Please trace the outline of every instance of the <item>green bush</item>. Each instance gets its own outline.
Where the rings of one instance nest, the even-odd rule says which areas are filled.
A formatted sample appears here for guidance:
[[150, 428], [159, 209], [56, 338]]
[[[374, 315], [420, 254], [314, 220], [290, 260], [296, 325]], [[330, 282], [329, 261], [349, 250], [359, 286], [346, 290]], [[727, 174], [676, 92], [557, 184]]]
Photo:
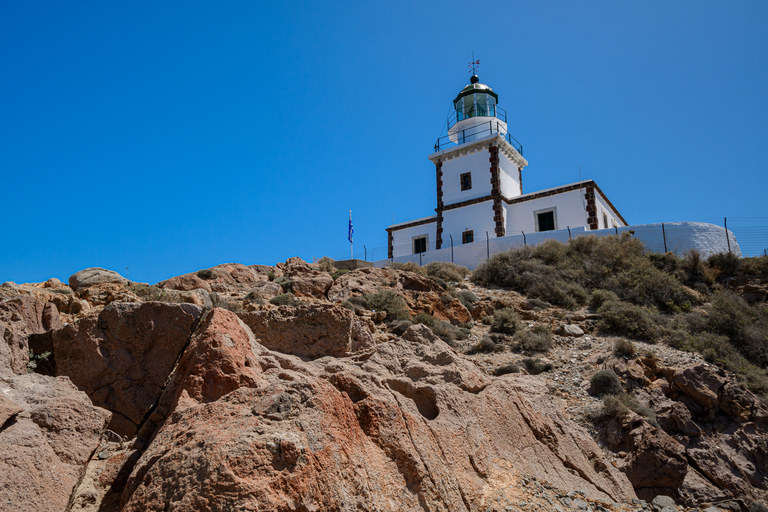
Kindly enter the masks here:
[[537, 358], [527, 358], [522, 360], [522, 363], [526, 370], [530, 375], [538, 375], [542, 373], [550, 371], [553, 369], [553, 365], [550, 363], [544, 362]]
[[744, 275], [748, 276], [763, 277], [768, 276], [768, 256], [759, 256], [757, 257], [743, 258], [741, 261], [741, 271]]
[[385, 311], [387, 314], [386, 321], [399, 320], [406, 320], [411, 318], [405, 302], [399, 294], [393, 290], [383, 289], [379, 289], [376, 293], [363, 296], [368, 308], [375, 311]]
[[612, 301], [618, 301], [619, 299], [617, 295], [613, 292], [608, 290], [601, 289], [597, 289], [592, 291], [589, 298], [589, 307], [594, 310], [598, 310], [605, 302]]
[[285, 293], [291, 293], [293, 290], [293, 281], [290, 277], [286, 276], [281, 276], [274, 279], [275, 283], [281, 286], [281, 287]]
[[463, 266], [448, 262], [439, 262], [432, 262], [423, 267], [424, 271], [428, 277], [438, 278], [446, 282], [461, 282], [466, 276], [470, 274], [470, 270]]
[[619, 357], [624, 357], [628, 359], [633, 358], [636, 354], [636, 350], [634, 345], [631, 341], [621, 339], [614, 342], [613, 354]]
[[706, 321], [706, 330], [713, 333], [727, 336], [730, 342], [742, 355], [755, 364], [765, 368], [768, 364], [768, 308], [749, 304], [739, 296], [729, 292], [719, 292], [714, 295], [711, 305], [708, 309], [708, 315]]
[[454, 292], [454, 296], [459, 299], [459, 300], [467, 309], [471, 311], [474, 307], [474, 303], [479, 300], [477, 296], [472, 292], [468, 290], [461, 290], [463, 291]]
[[623, 387], [619, 378], [611, 369], [603, 369], [594, 374], [590, 380], [590, 392], [595, 395], [600, 396], [611, 395], [615, 395], [623, 391]]
[[431, 327], [433, 333], [449, 344], [453, 344], [457, 340], [469, 338], [470, 332], [468, 329], [452, 325], [451, 323], [444, 320], [437, 320]]
[[616, 334], [643, 341], [655, 341], [658, 335], [658, 329], [650, 311], [646, 308], [625, 302], [617, 301], [608, 301], [602, 305], [598, 311], [601, 317], [597, 325], [602, 332]]
[[[652, 261], [639, 240], [623, 235], [604, 237], [580, 236], [565, 244], [550, 240], [534, 248], [528, 247], [518, 248], [495, 255], [478, 266], [471, 278], [473, 282], [485, 285], [489, 284], [511, 288], [532, 298], [537, 298], [561, 307], [572, 309], [585, 305], [590, 292], [599, 289], [611, 291], [623, 300], [640, 305], [654, 306], [666, 311], [675, 312], [689, 309], [697, 300], [697, 296], [684, 286], [677, 274], [677, 263], [670, 263], [672, 256]], [[672, 269], [676, 272], [668, 273]]]
[[715, 269], [721, 278], [734, 277], [739, 273], [740, 261], [739, 257], [732, 253], [719, 253], [710, 256], [707, 260], [707, 264], [714, 269]]
[[336, 280], [343, 275], [349, 272], [349, 270], [342, 269], [340, 270], [335, 270], [331, 275], [331, 276], [334, 281]]
[[509, 307], [495, 310], [491, 324], [491, 332], [507, 334], [513, 335], [520, 328], [520, 321], [519, 316], [513, 308]]
[[283, 293], [285, 294], [278, 295], [272, 298], [269, 302], [274, 305], [279, 306], [294, 306], [298, 304], [298, 302], [295, 297], [292, 293]]
[[515, 333], [513, 340], [516, 349], [529, 352], [547, 352], [553, 347], [552, 334], [552, 330], [547, 326], [539, 325], [529, 330]]
[[431, 315], [427, 313], [419, 313], [413, 317], [413, 323], [426, 325], [430, 327], [434, 326], [437, 320]]

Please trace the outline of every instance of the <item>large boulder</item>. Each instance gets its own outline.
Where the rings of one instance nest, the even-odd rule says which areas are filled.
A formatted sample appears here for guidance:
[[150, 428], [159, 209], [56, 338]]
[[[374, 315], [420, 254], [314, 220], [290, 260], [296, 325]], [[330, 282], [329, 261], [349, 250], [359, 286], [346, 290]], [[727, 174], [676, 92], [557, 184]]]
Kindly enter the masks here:
[[18, 375], [26, 373], [29, 360], [29, 347], [28, 336], [37, 333], [43, 333], [51, 329], [61, 327], [61, 322], [55, 306], [51, 303], [45, 303], [29, 295], [21, 295], [16, 297], [0, 302], [0, 375]]
[[156, 302], [140, 303], [111, 303], [97, 316], [86, 317], [53, 333], [53, 345], [57, 374], [69, 376], [80, 389], [86, 392], [94, 403], [114, 413], [109, 428], [121, 435], [133, 436], [149, 410], [157, 401], [179, 355], [194, 331], [203, 312], [200, 306], [189, 304], [172, 304]]
[[68, 282], [72, 290], [76, 291], [96, 285], [107, 283], [128, 284], [128, 280], [123, 277], [117, 272], [98, 267], [93, 267], [82, 270], [70, 276]]
[[268, 279], [268, 274], [257, 266], [247, 266], [235, 263], [228, 263], [207, 269], [203, 269], [196, 272], [174, 277], [156, 284], [159, 288], [163, 288], [187, 291], [200, 288], [208, 292], [242, 292], [252, 287], [257, 283]]
[[379, 345], [360, 355], [309, 360], [268, 350], [258, 342], [247, 326], [229, 311], [215, 310], [192, 339], [151, 418], [159, 427], [131, 473], [122, 496], [121, 510], [202, 509], [213, 505], [222, 510], [450, 510], [454, 511], [485, 510], [487, 497], [507, 486], [509, 473], [527, 474], [565, 491], [579, 490], [591, 499], [628, 501], [636, 496], [628, 480], [608, 462], [586, 432], [563, 417], [552, 402], [545, 384], [534, 377], [507, 376], [491, 380], [475, 363], [459, 355], [422, 325], [412, 326], [402, 337]]
[[0, 510], [49, 512], [66, 510], [71, 496], [80, 479], [91, 456], [98, 446], [110, 416], [107, 411], [93, 406], [87, 396], [81, 392], [65, 377], [55, 378], [34, 374], [0, 378], [0, 481]]
[[350, 310], [340, 306], [325, 304], [314, 304], [294, 307], [284, 306], [267, 311], [244, 313], [240, 315], [244, 322], [249, 326], [259, 343], [272, 350], [314, 359], [325, 356], [342, 357], [370, 348], [374, 343], [371, 333], [366, 325]]

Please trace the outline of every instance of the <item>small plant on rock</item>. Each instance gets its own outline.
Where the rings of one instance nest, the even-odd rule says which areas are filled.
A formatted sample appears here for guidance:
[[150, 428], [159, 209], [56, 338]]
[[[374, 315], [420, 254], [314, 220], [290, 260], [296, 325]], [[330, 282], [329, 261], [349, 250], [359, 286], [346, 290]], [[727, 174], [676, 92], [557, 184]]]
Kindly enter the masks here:
[[395, 290], [380, 289], [376, 293], [364, 295], [364, 298], [369, 309], [376, 311], [386, 311], [387, 315], [387, 320], [406, 320], [411, 318], [405, 302], [401, 296]]
[[278, 295], [272, 298], [269, 302], [274, 305], [279, 306], [297, 306], [298, 302], [295, 297], [292, 293], [283, 293], [285, 294]]

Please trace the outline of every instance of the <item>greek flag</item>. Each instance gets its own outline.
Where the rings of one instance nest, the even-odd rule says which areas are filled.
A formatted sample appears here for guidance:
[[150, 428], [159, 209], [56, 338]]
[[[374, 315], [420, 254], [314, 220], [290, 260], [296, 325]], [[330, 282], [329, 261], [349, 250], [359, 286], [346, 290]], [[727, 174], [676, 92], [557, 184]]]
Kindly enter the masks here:
[[350, 210], [349, 220], [348, 235], [348, 239], [350, 243], [353, 243], [353, 235], [354, 231], [352, 221], [352, 217], [351, 212]]

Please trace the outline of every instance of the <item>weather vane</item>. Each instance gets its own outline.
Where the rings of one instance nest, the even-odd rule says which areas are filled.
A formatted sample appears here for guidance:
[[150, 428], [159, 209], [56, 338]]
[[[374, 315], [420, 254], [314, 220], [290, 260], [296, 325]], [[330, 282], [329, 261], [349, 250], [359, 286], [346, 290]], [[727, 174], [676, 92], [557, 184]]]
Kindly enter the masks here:
[[477, 66], [478, 68], [480, 62], [479, 59], [477, 60], [474, 59], [474, 52], [472, 52], [472, 58], [473, 60], [467, 65], [471, 68], [470, 70], [473, 75], [476, 75], [477, 70]]

